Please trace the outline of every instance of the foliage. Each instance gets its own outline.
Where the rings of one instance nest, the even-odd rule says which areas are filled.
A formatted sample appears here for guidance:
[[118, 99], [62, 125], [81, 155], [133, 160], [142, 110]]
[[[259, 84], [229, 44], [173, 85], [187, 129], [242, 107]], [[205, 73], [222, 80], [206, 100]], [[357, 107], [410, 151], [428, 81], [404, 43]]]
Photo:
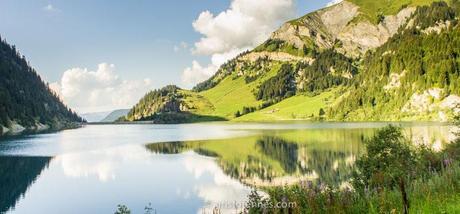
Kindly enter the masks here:
[[338, 95], [341, 90], [334, 88], [321, 93], [317, 95], [298, 94], [292, 97], [283, 100], [277, 103], [268, 101], [267, 100], [268, 104], [262, 103], [258, 111], [252, 113], [238, 118], [237, 117], [236, 121], [266, 121], [289, 120], [315, 120], [319, 116], [318, 114], [321, 108], [325, 109], [333, 103], [331, 103]]
[[314, 57], [316, 52], [316, 48], [309, 48], [305, 45], [300, 49], [289, 43], [279, 39], [269, 39], [262, 44], [254, 49], [255, 52], [260, 52], [264, 51], [273, 52], [283, 52], [288, 53], [295, 56], [302, 56]]
[[180, 89], [176, 86], [170, 85], [160, 89], [154, 90], [148, 93], [131, 109], [126, 118], [130, 121], [137, 120], [148, 120], [160, 113], [173, 112], [180, 112], [180, 104], [179, 100], [181, 96], [178, 92]]
[[[420, 93], [433, 88], [439, 88], [443, 90], [443, 97], [453, 94], [460, 94], [460, 26], [454, 18], [459, 14], [446, 3], [434, 3], [429, 7], [419, 7], [413, 15], [417, 24], [405, 26], [385, 44], [374, 51], [368, 52], [362, 61], [359, 74], [355, 78], [345, 98], [330, 110], [328, 116], [340, 120], [344, 119], [363, 120], [399, 120], [403, 117], [411, 117], [411, 112], [405, 113], [401, 111], [414, 93]], [[425, 33], [421, 26], [428, 26], [443, 20], [451, 21], [451, 27], [443, 30], [439, 33]], [[396, 87], [388, 87], [388, 86], [396, 74], [398, 78]]]
[[53, 128], [60, 128], [55, 126], [65, 126], [66, 123], [79, 122], [84, 121], [78, 115], [62, 103], [56, 94], [49, 89], [48, 84], [43, 81], [35, 70], [29, 65], [24, 56], [21, 56], [14, 46], [10, 45], [5, 41], [0, 38], [0, 117], [0, 125], [9, 126], [13, 120], [20, 124], [27, 127], [35, 126], [38, 122], [49, 125]]
[[376, 133], [376, 134], [373, 138], [366, 142], [367, 154], [359, 158], [356, 163], [357, 173], [355, 174], [353, 183], [355, 188], [362, 192], [366, 189], [377, 189], [377, 191], [381, 191], [385, 188], [393, 189], [398, 187], [402, 195], [405, 214], [407, 213], [409, 208], [409, 203], [407, 193], [407, 183], [414, 179], [416, 176], [416, 154], [410, 146], [410, 141], [404, 138], [400, 128], [390, 125]]
[[118, 204], [117, 209], [114, 214], [131, 214], [131, 212], [129, 208], [125, 205], [119, 205]]
[[258, 109], [255, 107], [243, 107], [242, 111], [240, 113], [239, 109], [235, 114], [235, 117], [239, 117], [245, 115], [256, 111]]
[[248, 53], [247, 51], [242, 53], [241, 53], [236, 57], [234, 59], [230, 60], [219, 67], [218, 71], [210, 78], [198, 84], [194, 87], [193, 87], [192, 91], [196, 92], [200, 92], [211, 89], [221, 82], [226, 77], [236, 70], [236, 67], [238, 62], [237, 58], [242, 56]]
[[353, 65], [353, 61], [342, 54], [336, 52], [330, 49], [328, 49], [318, 54], [314, 62], [310, 65], [302, 62], [297, 65], [296, 69], [296, 73], [300, 73], [300, 77], [302, 80], [302, 88], [298, 90], [305, 92], [315, 92], [322, 91], [329, 88], [350, 83], [350, 79], [357, 73], [357, 69]]
[[365, 19], [370, 21], [373, 23], [378, 23], [381, 14], [386, 16], [391, 15], [395, 15], [402, 9], [409, 6], [416, 6], [429, 5], [434, 0], [389, 0], [385, 1], [363, 0], [348, 0], [360, 7], [359, 9], [361, 13], [356, 19]]
[[[421, 157], [419, 149], [426, 150], [422, 148], [416, 148], [409, 146], [401, 134], [399, 127], [390, 126], [382, 129], [366, 143], [368, 154], [359, 159], [356, 164], [359, 170], [352, 187], [334, 188], [322, 183], [316, 185], [312, 182], [302, 182], [298, 185], [267, 189], [268, 197], [261, 197], [257, 194], [250, 194], [248, 205], [255, 204], [277, 204], [281, 202], [288, 202], [296, 206], [283, 208], [268, 207], [261, 209], [261, 207], [247, 206], [246, 212], [251, 213], [400, 213], [404, 212], [421, 213], [460, 213], [460, 206], [458, 202], [460, 198], [460, 157], [456, 155], [460, 153], [459, 139], [453, 142], [443, 150], [439, 152], [433, 152], [433, 155], [440, 157], [435, 165], [442, 165], [442, 170], [432, 170]], [[400, 183], [402, 178], [406, 179], [404, 183], [406, 196], [401, 193]], [[401, 207], [401, 201], [410, 196], [411, 202], [409, 208], [405, 202]]]
[[292, 65], [288, 64], [283, 64], [279, 71], [277, 75], [269, 79], [263, 83], [259, 88], [257, 95], [257, 100], [281, 100], [285, 98], [290, 97], [294, 95], [296, 90], [295, 79], [293, 70]]
[[416, 174], [414, 171], [416, 164], [416, 157], [409, 141], [405, 139], [399, 127], [389, 126], [381, 130], [371, 139], [366, 142], [367, 154], [357, 160], [356, 165], [359, 173], [355, 175], [354, 186], [362, 190], [366, 188], [378, 189], [389, 188], [393, 188], [397, 186], [402, 178], [412, 178]]

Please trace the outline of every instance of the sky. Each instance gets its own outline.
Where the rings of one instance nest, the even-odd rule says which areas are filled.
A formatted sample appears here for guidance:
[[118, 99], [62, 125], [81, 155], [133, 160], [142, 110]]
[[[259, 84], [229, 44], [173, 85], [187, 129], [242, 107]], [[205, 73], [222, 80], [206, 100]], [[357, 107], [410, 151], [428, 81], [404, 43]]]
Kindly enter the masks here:
[[330, 4], [332, 0], [170, 0], [166, 1], [152, 0], [81, 0], [77, 1], [63, 0], [0, 0], [0, 36], [17, 48], [50, 86], [68, 106], [80, 113], [107, 111], [123, 108], [130, 108], [148, 91], [173, 83], [183, 88], [189, 88], [211, 76], [221, 64], [245, 50], [253, 48], [268, 38], [270, 34], [284, 22]]

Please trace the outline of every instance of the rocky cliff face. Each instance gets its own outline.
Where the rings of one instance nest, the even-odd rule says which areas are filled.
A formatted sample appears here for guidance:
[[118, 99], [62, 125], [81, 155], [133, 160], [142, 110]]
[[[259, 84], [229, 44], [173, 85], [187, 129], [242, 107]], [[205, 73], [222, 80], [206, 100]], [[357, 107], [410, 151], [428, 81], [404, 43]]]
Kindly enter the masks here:
[[344, 1], [336, 5], [314, 12], [303, 17], [285, 24], [271, 36], [271, 39], [281, 40], [293, 45], [297, 48], [310, 47], [317, 47], [320, 49], [327, 49], [335, 47], [337, 51], [351, 57], [356, 57], [360, 56], [370, 49], [376, 48], [384, 44], [391, 37], [395, 34], [400, 27], [406, 23], [408, 19], [415, 10], [415, 7], [408, 7], [401, 10], [398, 14], [386, 16], [377, 24], [373, 24], [368, 20], [358, 18], [360, 14], [359, 6], [347, 1]]
[[[161, 99], [155, 99], [141, 109], [133, 111], [136, 115], [142, 114], [146, 111], [162, 113], [161, 108], [153, 107], [157, 104], [172, 109], [199, 114], [214, 115], [228, 119], [234, 119], [233, 115], [257, 120], [267, 118], [283, 119], [314, 118], [317, 114], [321, 119], [342, 120], [428, 120], [445, 121], [460, 111], [457, 106], [460, 102], [458, 85], [460, 85], [458, 57], [459, 29], [458, 18], [460, 11], [460, 3], [435, 2], [431, 0], [389, 0], [384, 2], [367, 0], [346, 0], [338, 4], [306, 15], [298, 19], [287, 22], [271, 35], [269, 39], [254, 49], [241, 54], [221, 66], [215, 75], [206, 81], [197, 85], [192, 92], [188, 92], [193, 99], [180, 98], [182, 103], [155, 102]], [[330, 93], [316, 106], [309, 105], [312, 99]], [[298, 118], [299, 110], [311, 109]], [[260, 113], [266, 108], [270, 108], [269, 115]], [[241, 101], [235, 97], [243, 95], [247, 98]], [[297, 106], [288, 111], [294, 100]], [[145, 105], [142, 99], [139, 105]], [[246, 112], [241, 116], [240, 112]]]

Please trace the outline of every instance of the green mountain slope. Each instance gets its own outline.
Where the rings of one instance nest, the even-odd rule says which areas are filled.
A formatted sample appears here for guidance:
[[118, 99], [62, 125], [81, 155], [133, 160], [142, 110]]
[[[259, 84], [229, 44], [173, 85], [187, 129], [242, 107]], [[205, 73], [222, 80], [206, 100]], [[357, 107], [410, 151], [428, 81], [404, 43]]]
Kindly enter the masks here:
[[0, 43], [0, 134], [8, 132], [20, 132], [26, 129], [34, 130], [53, 129], [59, 129], [74, 126], [76, 122], [82, 122], [81, 118], [62, 103], [58, 97], [51, 91], [46, 83], [42, 81], [40, 77], [34, 69], [30, 67], [25, 58], [19, 54], [14, 46], [11, 46], [2, 40]]
[[392, 38], [386, 44], [365, 56], [361, 64], [362, 68], [354, 83], [349, 89], [350, 94], [337, 105], [331, 108], [330, 115], [340, 120], [412, 120], [416, 119], [429, 120], [442, 120], [453, 116], [453, 109], [457, 108], [460, 103], [460, 47], [460, 30], [455, 9], [443, 3], [435, 3], [431, 7], [425, 6], [418, 9], [405, 29]]
[[225, 119], [211, 114], [214, 110], [214, 106], [205, 98], [203, 96], [193, 92], [181, 89], [176, 86], [170, 85], [158, 90], [155, 90], [148, 93], [130, 110], [126, 117], [121, 119], [123, 121], [153, 121], [156, 123], [186, 123], [202, 121], [224, 120]]
[[[194, 87], [192, 91], [178, 90], [179, 94], [187, 93], [191, 97], [197, 97], [206, 106], [182, 111], [197, 115], [211, 116], [221, 119], [239, 121], [301, 120], [359, 120], [363, 121], [376, 120], [426, 120], [443, 121], [451, 119], [455, 112], [460, 112], [456, 105], [460, 105], [459, 76], [460, 71], [459, 56], [459, 26], [458, 21], [460, 4], [457, 0], [447, 3], [429, 0], [403, 1], [390, 0], [386, 1], [349, 0], [320, 10], [288, 22], [274, 32], [268, 40], [253, 50], [243, 53], [221, 66], [213, 77]], [[156, 105], [158, 98], [151, 102], [144, 103], [141, 112]], [[146, 116], [153, 115], [159, 111], [149, 111]]]

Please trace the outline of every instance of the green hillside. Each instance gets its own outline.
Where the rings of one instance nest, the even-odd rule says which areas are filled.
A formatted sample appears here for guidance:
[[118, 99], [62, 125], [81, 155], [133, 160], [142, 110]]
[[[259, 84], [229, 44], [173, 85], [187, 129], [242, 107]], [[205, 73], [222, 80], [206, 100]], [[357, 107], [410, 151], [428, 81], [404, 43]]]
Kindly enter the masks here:
[[[416, 1], [376, 1], [352, 0], [351, 2], [360, 8], [356, 16], [344, 20], [350, 21], [340, 28], [330, 29], [335, 26], [323, 24], [328, 21], [313, 13], [288, 23], [271, 38], [252, 51], [243, 53], [221, 66], [215, 75], [188, 91], [173, 86], [169, 92], [158, 90], [147, 94], [131, 111], [126, 120], [152, 120], [156, 122], [191, 122], [215, 120], [250, 121], [307, 120], [372, 121], [426, 120], [435, 121], [444, 121], [452, 119], [460, 102], [460, 32], [458, 19], [460, 12], [460, 3], [455, 0], [449, 3], [420, 0]], [[361, 18], [372, 19], [380, 16], [393, 15], [405, 7], [419, 6], [401, 22], [398, 30], [382, 44], [375, 48], [364, 46], [360, 43], [362, 37], [339, 38], [332, 33], [348, 32], [356, 26], [349, 23], [362, 22]], [[370, 48], [361, 55], [354, 55], [355, 51], [363, 48]], [[170, 117], [181, 115], [174, 120], [157, 119], [164, 116]], [[301, 27], [304, 32], [309, 31], [309, 35], [301, 35]], [[375, 30], [363, 36], [381, 32]], [[334, 11], [330, 7], [322, 10]], [[354, 31], [364, 31], [360, 27]], [[335, 13], [345, 16], [341, 11]], [[289, 26], [294, 22], [296, 27]]]
[[359, 10], [361, 14], [360, 18], [364, 18], [376, 24], [382, 16], [394, 15], [398, 13], [402, 9], [411, 6], [420, 6], [429, 5], [436, 0], [383, 0], [379, 1], [367, 0], [346, 0], [360, 7]]
[[261, 105], [262, 101], [256, 99], [254, 94], [259, 85], [263, 82], [269, 78], [274, 76], [278, 71], [281, 66], [278, 64], [271, 66], [271, 70], [264, 74], [256, 80], [247, 84], [244, 77], [239, 77], [235, 74], [227, 77], [214, 88], [198, 93], [210, 101], [214, 107], [212, 114], [218, 116], [230, 119], [234, 117], [234, 116], [237, 111], [241, 111], [245, 107], [257, 107]]
[[[420, 7], [414, 15], [414, 26], [396, 35], [381, 47], [364, 57], [361, 71], [350, 88], [350, 94], [337, 105], [331, 108], [330, 114], [340, 120], [436, 120], [440, 112], [451, 114], [451, 110], [457, 106], [452, 105], [443, 107], [447, 100], [457, 100], [460, 93], [460, 29], [457, 20], [458, 11], [443, 3], [436, 3], [429, 7]], [[451, 26], [437, 33], [424, 33], [422, 30], [441, 22], [451, 22]], [[416, 111], [418, 107], [429, 108], [423, 113]]]
[[334, 89], [315, 96], [311, 96], [304, 94], [297, 95], [286, 99], [278, 103], [264, 109], [243, 116], [235, 119], [235, 121], [268, 121], [291, 120], [314, 120], [319, 119], [325, 115], [320, 115], [321, 109], [325, 109], [332, 104], [337, 95], [338, 89]]

